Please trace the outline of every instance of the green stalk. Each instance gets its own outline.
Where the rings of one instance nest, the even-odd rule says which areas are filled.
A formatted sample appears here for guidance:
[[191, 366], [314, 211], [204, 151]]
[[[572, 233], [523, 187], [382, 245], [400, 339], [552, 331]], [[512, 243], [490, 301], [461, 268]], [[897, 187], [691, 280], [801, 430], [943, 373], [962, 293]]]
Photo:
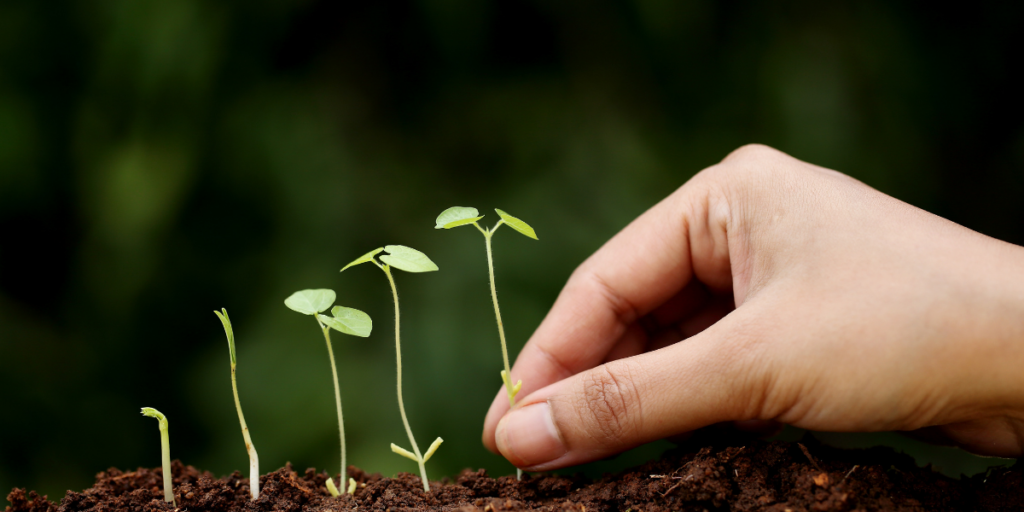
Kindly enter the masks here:
[[[347, 479], [346, 448], [346, 443], [344, 429], [342, 407], [341, 402], [340, 389], [336, 365], [329, 333], [330, 328], [321, 324], [330, 358], [334, 385], [336, 406], [339, 428], [341, 463], [340, 482], [345, 483]], [[317, 317], [319, 324], [319, 317]]]
[[173, 477], [171, 470], [171, 461], [169, 453], [169, 446], [168, 423], [167, 418], [157, 410], [152, 408], [145, 407], [141, 409], [143, 415], [157, 419], [159, 423], [159, 429], [161, 434], [162, 466], [165, 501], [173, 504], [177, 506], [173, 493], [172, 485]]
[[510, 407], [514, 406], [515, 392], [511, 381], [510, 365], [505, 335], [497, 296], [493, 262], [491, 238], [496, 229], [502, 225], [503, 221], [499, 221], [492, 229], [488, 231], [483, 229], [478, 225], [474, 223], [477, 227], [484, 235], [486, 243], [487, 258], [491, 293], [498, 328], [504, 366], [504, 381], [509, 401]]
[[425, 467], [425, 461], [414, 438], [404, 407], [404, 403], [402, 389], [402, 366], [400, 336], [400, 315], [398, 294], [396, 285], [391, 274], [389, 265], [385, 265], [377, 264], [385, 273], [389, 281], [393, 294], [393, 298], [395, 309], [395, 337], [396, 351], [397, 383], [397, 396], [402, 420], [419, 467], [422, 481], [425, 492], [429, 492], [429, 483]]
[[[505, 221], [501, 220], [493, 227], [489, 230], [482, 229], [475, 221], [473, 224], [485, 236], [489, 276], [492, 299], [494, 307], [496, 320], [498, 328], [504, 366], [504, 371], [502, 375], [508, 397], [510, 408], [514, 407], [515, 403], [515, 396], [522, 381], [515, 386], [512, 385], [509, 359], [506, 340], [497, 296], [491, 242], [493, 234]], [[522, 470], [516, 467], [517, 475], [517, 480], [521, 480], [522, 474]]]

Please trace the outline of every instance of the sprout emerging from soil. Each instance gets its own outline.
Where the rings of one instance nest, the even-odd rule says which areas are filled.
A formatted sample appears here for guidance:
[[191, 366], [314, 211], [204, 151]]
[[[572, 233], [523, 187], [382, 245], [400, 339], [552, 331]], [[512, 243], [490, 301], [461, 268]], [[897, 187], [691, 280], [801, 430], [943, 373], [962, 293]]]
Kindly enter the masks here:
[[[437, 271], [438, 267], [423, 253], [405, 246], [389, 245], [369, 252], [353, 261], [341, 269], [342, 272], [350, 267], [364, 263], [370, 262], [382, 270], [387, 277], [391, 287], [395, 309], [395, 335], [397, 378], [397, 397], [402, 420], [413, 450], [411, 452], [392, 443], [391, 448], [393, 452], [417, 462], [419, 468], [424, 491], [429, 492], [429, 484], [425, 464], [436, 451], [443, 441], [439, 436], [422, 456], [415, 440], [405, 411], [402, 390], [402, 367], [400, 333], [400, 315], [398, 293], [391, 271], [392, 267], [403, 271], [415, 273]], [[387, 252], [381, 255], [376, 259], [381, 252]]]
[[[514, 217], [499, 209], [494, 209], [501, 219], [490, 230], [483, 228], [476, 222], [484, 217], [478, 214], [477, 209], [470, 207], [450, 207], [437, 217], [435, 229], [449, 229], [465, 225], [474, 225], [483, 235], [485, 240], [491, 293], [502, 352], [504, 367], [500, 374], [506, 389], [510, 407], [514, 406], [516, 396], [523, 385], [520, 379], [514, 386], [511, 381], [509, 358], [496, 290], [493, 261], [491, 239], [494, 233], [500, 226], [505, 225], [532, 239], [537, 240], [536, 234], [533, 228], [518, 218]], [[517, 478], [521, 478], [522, 471], [517, 468]]]
[[[328, 491], [332, 497], [338, 497], [340, 493], [337, 487], [334, 483], [332, 478], [328, 477], [326, 481], [326, 486]], [[357, 485], [356, 479], [349, 477], [348, 483], [347, 494], [354, 494], [355, 489]]]
[[164, 486], [164, 491], [165, 501], [173, 504], [177, 506], [173, 495], [172, 484], [173, 477], [171, 469], [171, 462], [169, 450], [168, 422], [166, 417], [156, 409], [147, 407], [143, 407], [141, 411], [144, 416], [154, 418], [158, 420], [161, 437], [162, 461], [162, 467]]
[[346, 448], [340, 390], [336, 365], [329, 333], [331, 329], [354, 336], [365, 337], [370, 335], [372, 328], [372, 321], [366, 313], [355, 309], [338, 306], [334, 306], [331, 310], [332, 317], [320, 314], [332, 307], [336, 297], [335, 291], [328, 289], [319, 289], [311, 290], [307, 289], [295, 293], [288, 297], [284, 302], [287, 307], [297, 312], [314, 317], [324, 336], [330, 358], [334, 387], [339, 429], [341, 460], [341, 481], [345, 482], [347, 475]]
[[252, 500], [257, 500], [259, 493], [259, 462], [258, 455], [250, 437], [250, 433], [245, 420], [240, 403], [236, 379], [236, 355], [232, 325], [226, 309], [222, 308], [221, 312], [213, 311], [222, 323], [227, 337], [229, 348], [231, 367], [231, 381], [235, 404], [241, 427], [242, 433], [250, 463], [250, 487]]

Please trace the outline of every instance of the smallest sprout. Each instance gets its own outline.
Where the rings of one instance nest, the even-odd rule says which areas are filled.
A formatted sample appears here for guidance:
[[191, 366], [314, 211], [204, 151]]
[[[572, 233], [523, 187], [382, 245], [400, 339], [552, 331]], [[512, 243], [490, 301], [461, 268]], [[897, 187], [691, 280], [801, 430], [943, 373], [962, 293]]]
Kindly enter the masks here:
[[171, 462], [169, 450], [168, 422], [166, 417], [156, 409], [147, 407], [142, 407], [142, 415], [159, 420], [159, 428], [161, 435], [162, 459], [162, 469], [163, 473], [165, 501], [173, 504], [177, 507], [172, 490], [172, 482], [173, 476], [171, 470]]
[[333, 477], [328, 477], [326, 483], [326, 487], [328, 491], [332, 497], [338, 497], [340, 493], [333, 481]]
[[[338, 497], [340, 493], [337, 487], [334, 483], [332, 478], [329, 477], [326, 482], [326, 486], [328, 491], [332, 497]], [[357, 483], [354, 478], [349, 477], [348, 485], [346, 493], [352, 495], [357, 487]]]

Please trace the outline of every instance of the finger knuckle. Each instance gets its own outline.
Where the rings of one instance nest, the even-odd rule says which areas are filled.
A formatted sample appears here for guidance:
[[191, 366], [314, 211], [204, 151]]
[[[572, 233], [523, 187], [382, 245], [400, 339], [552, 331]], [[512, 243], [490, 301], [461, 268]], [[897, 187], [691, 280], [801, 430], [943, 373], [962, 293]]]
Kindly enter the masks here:
[[582, 382], [583, 389], [581, 395], [582, 400], [580, 411], [588, 417], [584, 424], [589, 425], [590, 434], [602, 442], [616, 442], [627, 438], [640, 428], [640, 396], [634, 370], [627, 364], [606, 364], [586, 373]]
[[741, 161], [755, 161], [762, 160], [766, 158], [776, 158], [784, 153], [765, 145], [756, 144], [746, 144], [732, 151], [723, 159], [722, 163]]

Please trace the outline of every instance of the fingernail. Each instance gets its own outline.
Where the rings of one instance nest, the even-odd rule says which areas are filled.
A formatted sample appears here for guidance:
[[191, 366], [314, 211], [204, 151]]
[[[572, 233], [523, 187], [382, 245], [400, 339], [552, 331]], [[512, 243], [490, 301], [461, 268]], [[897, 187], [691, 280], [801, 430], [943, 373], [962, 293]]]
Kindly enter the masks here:
[[566, 453], [566, 449], [559, 435], [552, 418], [550, 404], [543, 402], [511, 411], [501, 420], [496, 430], [496, 442], [500, 452], [517, 467], [531, 467], [557, 459]]

